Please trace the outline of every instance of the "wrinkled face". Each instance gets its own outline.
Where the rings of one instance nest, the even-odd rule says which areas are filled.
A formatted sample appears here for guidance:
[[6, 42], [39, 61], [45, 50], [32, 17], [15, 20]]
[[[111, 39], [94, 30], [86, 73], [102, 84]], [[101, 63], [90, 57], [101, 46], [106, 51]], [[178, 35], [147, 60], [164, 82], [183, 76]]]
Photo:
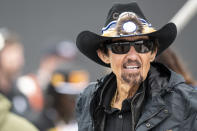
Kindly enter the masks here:
[[[125, 54], [117, 54], [113, 53], [109, 48], [108, 51], [108, 55], [104, 54], [102, 51], [98, 50], [97, 52], [99, 57], [106, 63], [110, 64], [113, 72], [116, 75], [117, 81], [118, 82], [131, 85], [139, 85], [142, 81], [146, 79], [148, 72], [150, 68], [150, 61], [151, 63], [154, 59], [156, 55], [156, 51], [154, 52], [140, 53], [136, 52], [135, 48], [132, 46], [131, 45], [129, 52]], [[146, 36], [139, 36], [137, 37], [127, 38], [126, 40], [130, 41], [134, 41], [140, 39], [148, 39], [148, 37]]]

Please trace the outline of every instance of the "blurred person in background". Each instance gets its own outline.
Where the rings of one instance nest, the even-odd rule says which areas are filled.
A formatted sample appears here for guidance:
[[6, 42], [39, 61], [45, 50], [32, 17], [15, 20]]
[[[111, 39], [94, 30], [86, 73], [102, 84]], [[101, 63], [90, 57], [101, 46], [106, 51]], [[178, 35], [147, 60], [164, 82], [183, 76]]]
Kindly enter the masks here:
[[6, 29], [1, 29], [0, 32], [0, 91], [9, 98], [10, 98], [12, 94], [10, 94], [13, 88], [14, 83], [20, 72], [24, 64], [24, 55], [23, 46], [16, 35], [15, 34], [10, 32]]
[[55, 69], [57, 69], [59, 65], [61, 65], [63, 63], [67, 63], [73, 61], [75, 59], [77, 51], [75, 46], [73, 42], [69, 41], [61, 41], [53, 46], [47, 47], [46, 48], [42, 57], [40, 63], [37, 73], [37, 78], [42, 89], [45, 90], [51, 78], [51, 76]]
[[52, 76], [49, 84], [47, 89], [45, 103], [45, 108], [42, 114], [38, 120], [38, 121], [37, 127], [42, 131], [47, 131], [45, 130], [52, 131], [78, 131], [78, 128], [75, 117], [75, 105], [76, 97], [87, 85], [89, 81], [89, 74], [85, 70], [77, 69], [69, 68], [71, 69], [59, 69], [54, 72]]
[[17, 88], [16, 84], [16, 80], [19, 75], [22, 68], [24, 64], [24, 56], [23, 47], [17, 35], [14, 33], [6, 29], [0, 29], [0, 113], [0, 126], [0, 130], [5, 131], [14, 131], [12, 130], [21, 131], [25, 131], [29, 130], [32, 131], [36, 131], [37, 129], [26, 120], [10, 112], [11, 111], [17, 114], [20, 114], [22, 110], [23, 112], [28, 106], [28, 101], [25, 95]]
[[195, 79], [194, 80], [192, 76], [191, 75], [191, 74], [187, 68], [186, 70], [186, 68], [180, 57], [175, 53], [175, 51], [170, 48], [167, 49], [160, 55], [154, 60], [157, 62], [159, 62], [165, 65], [169, 68], [176, 72], [176, 73], [181, 74], [184, 78], [187, 84], [191, 85], [197, 89], [197, 83]]
[[34, 72], [31, 72], [26, 74], [22, 76], [18, 79], [17, 84], [18, 88], [27, 96], [31, 110], [26, 116], [27, 118], [35, 124], [37, 124], [37, 121], [43, 110], [44, 106], [44, 101], [45, 93], [46, 91], [52, 75], [55, 69], [63, 63], [69, 62], [73, 60], [76, 54], [76, 48], [72, 42], [65, 41], [61, 41], [63, 42], [58, 43], [53, 46], [45, 47], [47, 49], [45, 49], [40, 61], [38, 69]]
[[0, 92], [4, 95], [11, 101], [12, 105], [12, 109], [11, 109], [13, 112], [18, 114], [21, 115], [26, 111], [24, 110], [28, 110], [29, 104], [28, 106], [28, 101], [27, 97], [23, 94], [17, 86], [17, 80], [24, 65], [24, 51], [23, 46], [20, 41], [18, 35], [10, 31], [7, 29], [1, 29], [0, 32]]

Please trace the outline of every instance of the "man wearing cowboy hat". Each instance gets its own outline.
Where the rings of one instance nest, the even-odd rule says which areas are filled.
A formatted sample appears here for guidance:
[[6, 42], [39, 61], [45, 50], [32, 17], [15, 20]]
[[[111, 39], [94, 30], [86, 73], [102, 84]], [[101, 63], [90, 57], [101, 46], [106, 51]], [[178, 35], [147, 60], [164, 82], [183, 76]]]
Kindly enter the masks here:
[[155, 57], [160, 54], [171, 45], [175, 38], [177, 33], [176, 26], [172, 23], [168, 23], [157, 31], [147, 20], [136, 3], [134, 2], [127, 4], [117, 4], [113, 5], [108, 14], [105, 26], [102, 30], [102, 35], [98, 35], [89, 31], [85, 31], [80, 33], [77, 38], [77, 46], [82, 53], [92, 60], [101, 65], [111, 68], [112, 72], [95, 83], [90, 84], [79, 97], [76, 109], [79, 127], [79, 131], [145, 131], [149, 130], [154, 131], [197, 131], [197, 92], [191, 87], [185, 84], [182, 77], [159, 63], [154, 62]]

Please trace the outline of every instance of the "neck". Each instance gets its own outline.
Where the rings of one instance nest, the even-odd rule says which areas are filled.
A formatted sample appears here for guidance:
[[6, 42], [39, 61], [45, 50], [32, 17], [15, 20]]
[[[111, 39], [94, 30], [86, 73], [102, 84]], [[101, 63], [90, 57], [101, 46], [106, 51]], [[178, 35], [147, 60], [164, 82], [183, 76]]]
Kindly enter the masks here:
[[125, 99], [130, 98], [132, 98], [135, 94], [137, 91], [139, 87], [139, 85], [130, 85], [126, 83], [122, 83], [122, 82], [117, 80], [117, 89], [115, 94], [112, 100], [111, 105], [112, 107], [120, 109], [122, 108], [122, 103]]

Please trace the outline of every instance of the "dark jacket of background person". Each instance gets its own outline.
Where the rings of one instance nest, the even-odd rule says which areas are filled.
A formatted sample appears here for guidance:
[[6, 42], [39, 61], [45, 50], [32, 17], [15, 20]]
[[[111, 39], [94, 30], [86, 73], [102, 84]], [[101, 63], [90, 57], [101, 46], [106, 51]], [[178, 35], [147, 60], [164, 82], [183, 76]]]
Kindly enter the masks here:
[[[191, 87], [185, 84], [184, 80], [181, 76], [170, 70], [161, 64], [156, 63], [152, 64], [152, 65], [147, 78], [144, 82], [148, 82], [146, 92], [147, 96], [145, 100], [144, 107], [138, 122], [137, 122], [135, 130], [138, 131], [145, 131], [149, 130], [154, 131], [197, 131], [197, 100], [196, 102], [197, 96], [197, 92]], [[100, 113], [101, 109], [99, 104], [101, 101], [101, 93], [104, 89], [106, 82], [110, 80], [113, 75], [114, 74], [110, 74], [99, 81], [97, 83], [91, 84], [85, 89], [84, 93], [79, 96], [78, 100], [78, 104], [76, 109], [77, 115], [77, 119], [79, 123], [79, 131], [104, 131], [105, 125], [103, 124], [105, 120], [104, 113]]]
[[0, 93], [0, 131], [38, 131], [33, 125], [23, 118], [16, 115], [10, 112], [11, 105], [9, 101], [2, 95]]

